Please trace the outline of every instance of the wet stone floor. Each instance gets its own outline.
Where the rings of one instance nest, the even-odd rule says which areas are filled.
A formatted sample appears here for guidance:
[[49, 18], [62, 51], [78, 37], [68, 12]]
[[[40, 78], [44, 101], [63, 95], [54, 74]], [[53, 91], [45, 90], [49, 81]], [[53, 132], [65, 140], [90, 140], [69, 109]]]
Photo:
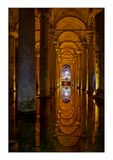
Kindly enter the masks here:
[[78, 90], [72, 86], [62, 86], [57, 89], [56, 94], [48, 98], [36, 98], [36, 112], [24, 113], [20, 113], [17, 115], [16, 130], [17, 134], [16, 135], [16, 143], [9, 145], [9, 151], [18, 152], [104, 152], [104, 104], [103, 99], [99, 99], [95, 100], [86, 94]]

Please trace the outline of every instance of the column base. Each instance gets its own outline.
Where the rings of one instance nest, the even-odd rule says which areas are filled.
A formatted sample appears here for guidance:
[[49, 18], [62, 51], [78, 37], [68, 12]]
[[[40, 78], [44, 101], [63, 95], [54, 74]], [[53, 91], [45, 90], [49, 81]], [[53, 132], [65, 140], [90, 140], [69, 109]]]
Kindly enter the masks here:
[[85, 90], [84, 93], [88, 94], [88, 90]]
[[96, 104], [100, 107], [104, 107], [104, 90], [102, 90], [98, 89], [94, 91], [92, 97], [95, 101]]
[[92, 96], [94, 90], [91, 88], [85, 91], [89, 96]]
[[86, 89], [84, 88], [81, 89], [82, 92], [86, 92]]
[[39, 98], [40, 96], [40, 94], [36, 94], [35, 98]]
[[9, 143], [8, 141], [9, 145], [8, 143], [9, 151], [15, 151], [17, 147], [18, 139], [18, 129], [19, 128], [15, 127], [15, 131], [14, 132], [16, 133], [11, 133], [12, 135], [12, 137], [9, 137]]
[[76, 86], [78, 87], [76, 88], [80, 90], [81, 87], [80, 86]]
[[95, 89], [92, 95], [93, 98], [98, 99], [103, 99], [104, 97], [104, 90], [102, 89], [97, 89], [96, 91]]

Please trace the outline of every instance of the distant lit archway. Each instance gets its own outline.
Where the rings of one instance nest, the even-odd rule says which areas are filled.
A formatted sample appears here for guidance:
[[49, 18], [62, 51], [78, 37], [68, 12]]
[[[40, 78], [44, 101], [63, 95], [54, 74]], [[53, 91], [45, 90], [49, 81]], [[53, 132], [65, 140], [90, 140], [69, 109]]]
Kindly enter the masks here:
[[66, 83], [71, 81], [71, 73], [70, 66], [67, 64], [65, 64], [62, 68], [62, 82], [66, 82]]

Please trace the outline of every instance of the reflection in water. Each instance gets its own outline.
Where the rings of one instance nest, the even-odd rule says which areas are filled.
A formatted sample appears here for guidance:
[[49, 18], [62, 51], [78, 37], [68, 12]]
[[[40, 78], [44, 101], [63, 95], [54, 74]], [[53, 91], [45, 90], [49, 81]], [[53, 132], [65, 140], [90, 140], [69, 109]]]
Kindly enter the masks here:
[[104, 114], [103, 103], [97, 103], [91, 98], [86, 94], [84, 94], [72, 86], [65, 86], [67, 87], [61, 86], [63, 87], [59, 87], [55, 95], [50, 98], [36, 98], [35, 103], [36, 101], [36, 114], [28, 115], [24, 114], [23, 118], [18, 118], [17, 126], [18, 128], [18, 137], [17, 141], [18, 147], [14, 149], [14, 145], [10, 150], [15, 151], [23, 151], [50, 152], [57, 151], [64, 152], [62, 151], [71, 152], [85, 152], [104, 151]]
[[62, 68], [62, 82], [64, 81], [68, 82], [69, 80], [70, 82], [71, 76], [70, 66], [66, 64], [66, 66], [65, 64]]
[[[57, 107], [60, 109], [58, 109], [57, 118], [57, 133], [56, 131], [57, 137], [57, 143], [58, 143], [62, 146], [66, 147], [70, 147], [76, 145], [77, 142], [82, 132], [82, 128], [79, 126], [81, 126], [78, 115], [79, 110], [77, 105], [79, 102], [74, 100], [76, 100], [75, 94], [74, 96], [73, 92], [73, 88], [69, 86], [65, 86], [67, 87], [62, 87], [62, 95], [63, 103], [61, 100], [60, 103]], [[58, 146], [57, 150], [61, 151], [61, 150]], [[64, 103], [68, 101], [70, 103]]]
[[[88, 95], [83, 93], [71, 86], [62, 86], [62, 88], [59, 88], [61, 95], [62, 100], [59, 100], [56, 106], [56, 127], [55, 131], [56, 131], [55, 151], [103, 151], [103, 143], [100, 143], [104, 141], [101, 137], [102, 141], [101, 142], [97, 140], [99, 140], [101, 133], [103, 136], [103, 131], [101, 130], [99, 134], [99, 129], [98, 127], [100, 122], [103, 126], [105, 124], [103, 122], [101, 112], [99, 116], [98, 108], [99, 108], [96, 103], [94, 103], [92, 98], [88, 97]], [[55, 98], [58, 100], [60, 96]], [[102, 105], [101, 110], [103, 107]], [[69, 101], [68, 102], [68, 103], [65, 102]]]
[[36, 151], [40, 151], [40, 100], [37, 96], [36, 98], [35, 103], [36, 107], [37, 105], [36, 110]]
[[71, 91], [70, 86], [62, 86], [62, 100], [66, 103], [70, 101]]

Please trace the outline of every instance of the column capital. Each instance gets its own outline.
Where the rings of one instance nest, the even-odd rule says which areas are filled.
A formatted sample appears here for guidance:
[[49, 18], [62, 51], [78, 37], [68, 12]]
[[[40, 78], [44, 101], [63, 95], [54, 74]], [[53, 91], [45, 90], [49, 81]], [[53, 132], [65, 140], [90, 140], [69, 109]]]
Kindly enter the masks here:
[[80, 50], [79, 49], [76, 53], [78, 54], [76, 55], [79, 55], [83, 52]]
[[50, 23], [49, 30], [49, 36], [52, 41], [54, 39], [55, 41], [56, 37], [55, 26], [54, 25]]
[[39, 18], [40, 20], [41, 13], [41, 9], [37, 8], [35, 10], [35, 17]]
[[85, 36], [82, 41], [82, 44], [85, 49], [87, 46], [87, 40]]
[[95, 16], [94, 15], [90, 15], [87, 22], [87, 28], [90, 29], [91, 29], [92, 25], [94, 21]]
[[51, 13], [51, 9], [49, 8], [41, 8], [40, 11], [41, 15], [40, 13], [40, 20], [41, 18], [43, 22], [44, 19], [46, 19], [50, 20]]
[[58, 48], [56, 48], [56, 52], [58, 56], [60, 53], [60, 49]]
[[89, 44], [91, 39], [93, 38], [93, 32], [92, 31], [88, 31], [85, 36], [86, 40], [87, 40], [87, 44]]
[[60, 49], [61, 42], [57, 41], [55, 41], [54, 44], [56, 49]]

